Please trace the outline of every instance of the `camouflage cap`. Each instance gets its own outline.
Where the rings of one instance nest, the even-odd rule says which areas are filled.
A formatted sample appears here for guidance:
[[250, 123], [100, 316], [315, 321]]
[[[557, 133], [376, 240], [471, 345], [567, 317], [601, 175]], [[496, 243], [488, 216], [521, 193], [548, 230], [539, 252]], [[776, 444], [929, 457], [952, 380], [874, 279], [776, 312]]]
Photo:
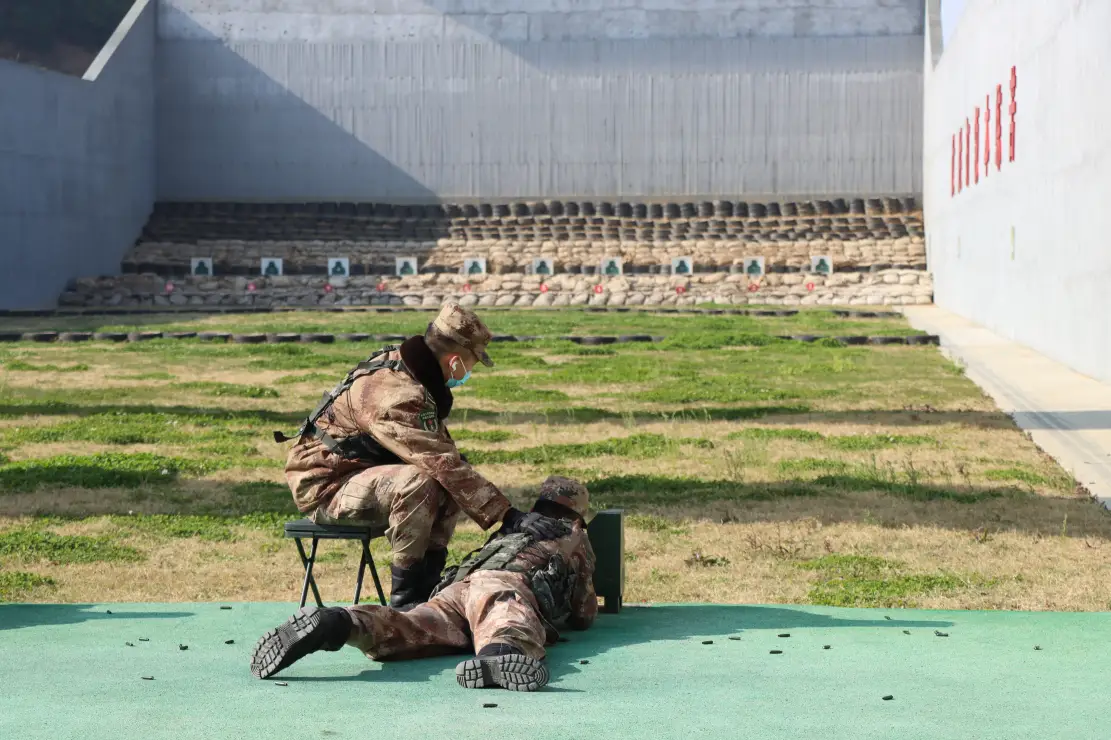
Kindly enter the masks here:
[[444, 305], [441, 311], [432, 324], [432, 328], [439, 334], [474, 353], [483, 364], [493, 367], [494, 363], [486, 352], [486, 347], [492, 339], [492, 333], [474, 312], [454, 302], [449, 302]]
[[548, 477], [541, 485], [538, 501], [551, 501], [574, 511], [585, 520], [589, 507], [589, 496], [587, 488], [579, 481], [565, 477], [553, 475]]

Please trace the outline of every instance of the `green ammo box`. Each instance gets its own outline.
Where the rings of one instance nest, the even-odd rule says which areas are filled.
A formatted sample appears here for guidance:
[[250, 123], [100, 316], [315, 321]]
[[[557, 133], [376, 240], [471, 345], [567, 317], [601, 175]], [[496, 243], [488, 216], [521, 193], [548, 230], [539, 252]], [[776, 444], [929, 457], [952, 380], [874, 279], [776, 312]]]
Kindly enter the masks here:
[[594, 588], [601, 602], [600, 610], [607, 613], [618, 614], [622, 605], [625, 575], [623, 527], [623, 509], [611, 509], [598, 512], [588, 524], [588, 533], [591, 545], [596, 557], [596, 567], [594, 577]]

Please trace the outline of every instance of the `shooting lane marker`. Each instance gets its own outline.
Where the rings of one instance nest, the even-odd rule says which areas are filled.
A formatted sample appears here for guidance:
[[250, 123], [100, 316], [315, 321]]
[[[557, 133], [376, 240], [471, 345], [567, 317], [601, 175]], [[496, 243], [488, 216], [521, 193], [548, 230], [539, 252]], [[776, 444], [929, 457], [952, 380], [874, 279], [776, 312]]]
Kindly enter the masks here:
[[602, 294], [604, 291], [604, 287], [600, 284], [596, 285], [593, 290], [595, 294]]

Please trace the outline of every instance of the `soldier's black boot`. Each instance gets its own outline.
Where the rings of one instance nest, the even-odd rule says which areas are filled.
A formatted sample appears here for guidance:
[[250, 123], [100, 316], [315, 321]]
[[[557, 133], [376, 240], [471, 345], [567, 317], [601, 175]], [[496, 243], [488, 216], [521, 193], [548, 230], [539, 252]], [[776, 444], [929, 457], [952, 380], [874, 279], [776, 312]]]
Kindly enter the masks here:
[[427, 601], [435, 587], [439, 584], [442, 571], [446, 563], [448, 553], [446, 549], [427, 550], [420, 564], [404, 569], [391, 565], [392, 584], [390, 606], [399, 611], [408, 611], [418, 605]]
[[502, 643], [494, 643], [483, 648], [475, 658], [461, 662], [456, 669], [457, 682], [464, 688], [477, 688], [500, 687], [514, 691], [535, 691], [547, 684], [549, 680], [549, 670], [543, 662], [530, 657], [513, 647]]
[[251, 672], [256, 678], [265, 679], [281, 671], [307, 655], [320, 650], [337, 651], [343, 647], [350, 635], [353, 624], [346, 610], [342, 608], [323, 608], [312, 606], [301, 609], [284, 624], [266, 633], [258, 642], [252, 655]]
[[391, 578], [392, 582], [390, 598], [390, 607], [400, 611], [407, 611], [427, 600], [431, 587], [426, 588], [425, 564], [423, 560], [413, 565], [404, 568], [391, 564]]

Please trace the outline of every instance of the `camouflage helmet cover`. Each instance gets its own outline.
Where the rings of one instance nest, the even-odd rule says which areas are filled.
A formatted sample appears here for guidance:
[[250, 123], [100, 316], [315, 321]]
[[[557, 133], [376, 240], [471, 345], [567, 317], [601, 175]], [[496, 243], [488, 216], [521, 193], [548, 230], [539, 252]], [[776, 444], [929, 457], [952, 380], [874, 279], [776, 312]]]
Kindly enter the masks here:
[[585, 521], [589, 507], [589, 496], [587, 488], [580, 482], [566, 477], [553, 475], [548, 477], [542, 484], [537, 502], [548, 501], [558, 504], [575, 512]]
[[486, 347], [492, 340], [492, 333], [473, 311], [454, 302], [448, 302], [443, 306], [441, 311], [431, 325], [432, 329], [441, 336], [472, 352], [483, 364], [493, 367], [494, 363], [486, 352]]

